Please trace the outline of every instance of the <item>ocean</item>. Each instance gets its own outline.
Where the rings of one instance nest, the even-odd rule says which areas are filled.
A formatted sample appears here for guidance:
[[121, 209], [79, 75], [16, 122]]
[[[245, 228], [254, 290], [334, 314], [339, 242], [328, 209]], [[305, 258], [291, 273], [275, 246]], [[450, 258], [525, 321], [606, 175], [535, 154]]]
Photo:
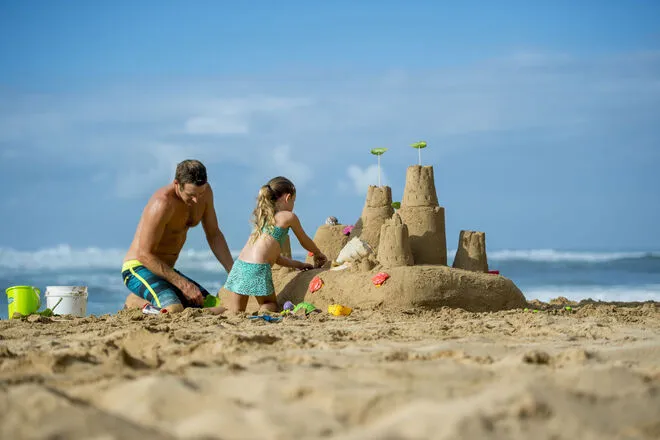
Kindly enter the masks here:
[[[489, 266], [515, 282], [528, 300], [539, 299], [544, 301], [561, 296], [575, 300], [588, 299], [608, 301], [660, 301], [660, 251], [638, 252], [599, 252], [540, 249], [536, 250], [500, 250], [488, 251]], [[122, 308], [124, 299], [128, 293], [122, 282], [120, 270], [125, 250], [92, 248], [76, 249], [65, 245], [31, 252], [0, 248], [0, 286], [3, 290], [12, 285], [32, 285], [41, 289], [43, 305], [46, 285], [88, 285], [89, 296], [87, 310], [88, 314], [100, 315], [115, 312]], [[178, 269], [214, 293], [224, 284], [227, 275], [210, 251], [184, 250], [177, 264]], [[0, 296], [0, 318], [7, 319], [7, 298], [4, 294]], [[304, 257], [304, 252], [294, 252], [294, 257], [300, 259]], [[455, 250], [449, 250], [448, 255], [453, 257]]]

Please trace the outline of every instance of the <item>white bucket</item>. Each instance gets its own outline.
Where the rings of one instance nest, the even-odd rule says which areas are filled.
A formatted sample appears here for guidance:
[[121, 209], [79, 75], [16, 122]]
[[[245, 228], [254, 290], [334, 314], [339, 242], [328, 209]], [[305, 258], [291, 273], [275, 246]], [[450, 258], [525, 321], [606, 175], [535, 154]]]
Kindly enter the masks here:
[[59, 315], [71, 315], [81, 317], [86, 316], [86, 311], [88, 292], [86, 286], [47, 286], [45, 295], [47, 302], [47, 308], [53, 310], [53, 313]]
[[357, 237], [355, 237], [349, 241], [340, 252], [336, 260], [339, 264], [346, 262], [358, 260], [369, 255], [369, 254], [373, 254], [373, 251], [369, 244], [361, 240]]

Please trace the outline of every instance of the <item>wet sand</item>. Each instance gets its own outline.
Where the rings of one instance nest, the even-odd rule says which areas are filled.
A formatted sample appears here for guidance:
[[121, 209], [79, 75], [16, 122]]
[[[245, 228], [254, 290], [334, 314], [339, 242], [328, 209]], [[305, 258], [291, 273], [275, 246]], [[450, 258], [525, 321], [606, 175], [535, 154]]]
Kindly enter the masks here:
[[139, 439], [199, 438], [204, 439], [454, 439], [458, 438], [539, 439], [660, 438], [660, 303], [614, 305], [582, 303], [567, 311], [561, 301], [556, 305], [530, 304], [540, 311], [518, 309], [491, 313], [474, 313], [446, 308], [434, 311], [357, 308], [350, 317], [334, 317], [324, 313], [285, 318], [281, 323], [248, 320], [246, 315], [221, 317], [190, 309], [178, 316], [145, 316], [136, 311], [79, 319], [31, 317], [27, 320], [0, 321], [0, 438]]

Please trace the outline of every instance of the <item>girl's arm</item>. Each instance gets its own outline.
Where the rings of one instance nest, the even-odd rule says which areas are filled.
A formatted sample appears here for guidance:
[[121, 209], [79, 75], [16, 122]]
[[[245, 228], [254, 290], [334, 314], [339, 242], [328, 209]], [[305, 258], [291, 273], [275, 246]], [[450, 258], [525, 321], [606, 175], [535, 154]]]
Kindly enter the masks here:
[[322, 267], [327, 262], [327, 258], [317, 246], [312, 239], [310, 239], [303, 229], [298, 217], [294, 214], [290, 213], [291, 218], [288, 220], [289, 225], [298, 239], [300, 243], [305, 249], [313, 254], [314, 258], [314, 268]]
[[280, 255], [276, 260], [276, 264], [286, 267], [290, 267], [296, 269], [302, 270], [313, 269], [312, 265], [295, 260], [288, 258], [284, 256]]
[[323, 255], [321, 251], [314, 242], [304, 231], [300, 222], [298, 218], [294, 213], [290, 213], [290, 219], [288, 219], [289, 226], [290, 226], [303, 248], [308, 251], [316, 255]]

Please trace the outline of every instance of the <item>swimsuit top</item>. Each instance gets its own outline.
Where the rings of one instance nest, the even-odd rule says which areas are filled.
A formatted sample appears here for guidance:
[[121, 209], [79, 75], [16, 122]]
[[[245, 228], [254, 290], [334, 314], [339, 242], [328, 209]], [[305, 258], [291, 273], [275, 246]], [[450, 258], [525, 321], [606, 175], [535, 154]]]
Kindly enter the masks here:
[[263, 227], [262, 231], [273, 237], [282, 247], [284, 240], [288, 233], [289, 227], [283, 228], [278, 226], [274, 225], [270, 227]]

